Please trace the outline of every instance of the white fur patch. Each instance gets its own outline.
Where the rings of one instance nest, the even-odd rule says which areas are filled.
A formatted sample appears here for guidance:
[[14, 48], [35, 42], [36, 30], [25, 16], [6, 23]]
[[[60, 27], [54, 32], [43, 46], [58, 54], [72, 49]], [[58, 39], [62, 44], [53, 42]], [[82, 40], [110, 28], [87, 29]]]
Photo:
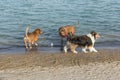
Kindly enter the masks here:
[[64, 52], [67, 53], [67, 46], [64, 46]]
[[92, 47], [88, 49], [90, 50], [88, 51], [93, 52], [99, 52], [93, 47]]
[[93, 36], [90, 34], [86, 35], [91, 39], [93, 46], [94, 46], [95, 41], [94, 36]]

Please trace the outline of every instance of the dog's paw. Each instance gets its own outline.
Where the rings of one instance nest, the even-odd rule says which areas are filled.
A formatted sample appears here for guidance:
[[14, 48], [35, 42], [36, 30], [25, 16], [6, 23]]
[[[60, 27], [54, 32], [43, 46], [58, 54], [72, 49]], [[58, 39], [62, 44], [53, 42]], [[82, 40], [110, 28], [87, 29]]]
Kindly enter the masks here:
[[37, 42], [36, 44], [35, 42], [35, 46], [38, 46]]
[[84, 53], [88, 53], [88, 51], [83, 51]]
[[64, 47], [64, 52], [67, 53], [67, 46]]
[[77, 51], [73, 51], [73, 53], [77, 54], [78, 52]]
[[93, 52], [99, 52], [94, 48], [93, 48]]
[[85, 49], [82, 49], [82, 52], [87, 53], [89, 52]]
[[26, 48], [27, 49], [28, 49], [27, 45]]
[[93, 52], [97, 53], [99, 51], [95, 50]]
[[30, 51], [32, 48], [33, 47], [30, 47]]

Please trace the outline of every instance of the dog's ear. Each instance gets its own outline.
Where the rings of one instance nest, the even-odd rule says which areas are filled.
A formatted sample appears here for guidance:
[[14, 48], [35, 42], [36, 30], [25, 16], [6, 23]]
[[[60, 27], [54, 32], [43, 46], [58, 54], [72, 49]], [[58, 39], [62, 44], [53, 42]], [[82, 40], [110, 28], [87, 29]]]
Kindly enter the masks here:
[[93, 35], [95, 39], [99, 38], [100, 36], [97, 32], [93, 31], [91, 33], [92, 37]]
[[62, 28], [59, 28], [59, 35], [63, 37], [66, 37], [67, 36], [66, 31], [64, 27], [60, 27]]
[[94, 31], [91, 32], [92, 36], [96, 36], [94, 35], [98, 34]]
[[42, 34], [42, 31], [38, 28], [36, 29], [35, 29], [34, 33], [38, 34]]
[[60, 27], [62, 28], [59, 28], [59, 32], [65, 32], [65, 31], [64, 27]]

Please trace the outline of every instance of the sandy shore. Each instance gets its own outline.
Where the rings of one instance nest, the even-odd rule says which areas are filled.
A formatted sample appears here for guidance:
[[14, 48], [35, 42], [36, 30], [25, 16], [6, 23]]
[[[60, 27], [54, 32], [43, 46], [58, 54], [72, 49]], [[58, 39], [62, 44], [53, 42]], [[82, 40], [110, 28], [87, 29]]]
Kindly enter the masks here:
[[58, 53], [54, 54], [53, 53], [49, 54], [45, 53], [31, 53], [19, 55], [14, 54], [8, 55], [0, 55], [0, 80], [119, 80], [120, 78], [120, 50], [118, 49], [105, 49], [101, 50], [100, 49], [99, 53], [93, 53], [83, 54], [85, 53], [74, 54], [70, 53], [66, 55], [62, 53]]
[[15, 69], [10, 70], [0, 71], [0, 80], [119, 80], [120, 78], [120, 61], [114, 61], [116, 62], [108, 63], [97, 63], [93, 64], [93, 63], [86, 65], [79, 66], [65, 67], [60, 67], [60, 66], [56, 68], [55, 67], [53, 68], [42, 68], [39, 66], [40, 67], [28, 68], [26, 70], [26, 68], [14, 70]]

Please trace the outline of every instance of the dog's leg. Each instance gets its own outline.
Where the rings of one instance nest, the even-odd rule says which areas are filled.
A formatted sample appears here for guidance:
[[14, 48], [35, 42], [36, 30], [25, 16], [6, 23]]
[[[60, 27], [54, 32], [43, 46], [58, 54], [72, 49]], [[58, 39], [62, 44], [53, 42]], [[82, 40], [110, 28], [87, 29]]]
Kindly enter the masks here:
[[32, 49], [32, 44], [30, 42], [29, 45], [30, 49]]
[[82, 48], [82, 50], [84, 53], [88, 53], [88, 51], [86, 51], [86, 48]]
[[93, 52], [93, 46], [89, 46], [88, 48], [90, 52]]
[[75, 50], [77, 47], [77, 45], [71, 44], [71, 51], [76, 54], [79, 53]]
[[36, 41], [35, 44], [36, 48], [38, 45]]
[[70, 43], [68, 41], [64, 47], [64, 52], [67, 53], [67, 51], [70, 47]]
[[73, 52], [73, 53], [77, 54], [78, 53], [75, 49]]
[[31, 43], [37, 47], [38, 46], [37, 42], [34, 41]]
[[89, 47], [89, 51], [92, 52], [98, 52], [93, 46], [91, 47]]
[[67, 53], [68, 47], [66, 46], [68, 45], [64, 46], [64, 52]]
[[59, 50], [63, 51], [63, 38], [61, 38], [61, 49]]
[[93, 46], [92, 48], [93, 52], [98, 52]]
[[27, 43], [25, 42], [26, 49], [28, 49]]

